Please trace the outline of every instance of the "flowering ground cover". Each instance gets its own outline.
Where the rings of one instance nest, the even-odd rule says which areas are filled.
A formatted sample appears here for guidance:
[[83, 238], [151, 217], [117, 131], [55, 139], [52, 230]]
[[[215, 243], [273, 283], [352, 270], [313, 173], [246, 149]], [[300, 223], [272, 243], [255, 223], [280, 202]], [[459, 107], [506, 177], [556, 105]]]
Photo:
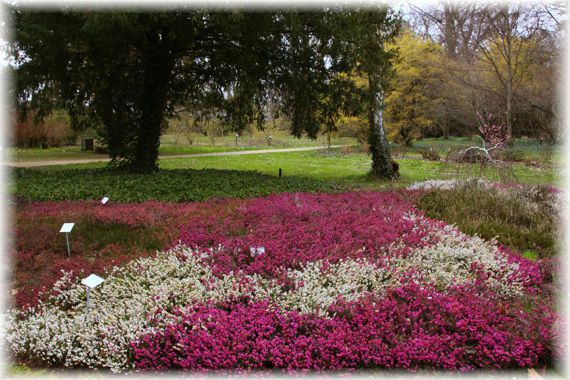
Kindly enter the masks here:
[[[478, 368], [505, 369], [552, 366], [556, 356], [555, 346], [559, 322], [551, 297], [542, 290], [549, 277], [540, 261], [531, 261], [493, 241], [463, 234], [455, 227], [427, 217], [397, 192], [357, 192], [338, 194], [289, 193], [248, 200], [219, 200], [200, 203], [170, 205], [154, 202], [103, 207], [92, 202], [38, 203], [25, 204], [19, 212], [21, 220], [32, 220], [39, 206], [45, 218], [59, 218], [71, 211], [102, 223], [113, 223], [133, 227], [147, 224], [168, 238], [164, 251], [144, 257], [125, 255], [125, 260], [101, 274], [107, 280], [92, 293], [93, 307], [86, 313], [85, 291], [76, 272], [64, 274], [37, 305], [26, 309], [16, 308], [8, 313], [8, 340], [14, 356], [25, 362], [49, 366], [109, 368], [113, 371], [255, 369], [312, 370], [382, 368], [473, 370]], [[167, 230], [166, 226], [179, 222], [180, 228]], [[47, 246], [35, 254], [41, 256], [51, 249]]]
[[[11, 234], [14, 240], [12, 287], [16, 305], [22, 307], [33, 305], [37, 302], [39, 293], [48, 288], [61, 276], [61, 271], [80, 273], [102, 272], [106, 267], [120, 264], [145, 255], [152, 254], [170, 244], [179, 235], [179, 228], [189, 213], [199, 218], [219, 209], [236, 207], [237, 200], [210, 201], [206, 207], [195, 203], [174, 204], [150, 201], [130, 204], [117, 203], [112, 200], [104, 206], [97, 201], [78, 201], [44, 202], [19, 200], [13, 210], [15, 223]], [[63, 222], [72, 222], [77, 223], [70, 236], [71, 246], [71, 257], [67, 256], [65, 237], [58, 232]]]

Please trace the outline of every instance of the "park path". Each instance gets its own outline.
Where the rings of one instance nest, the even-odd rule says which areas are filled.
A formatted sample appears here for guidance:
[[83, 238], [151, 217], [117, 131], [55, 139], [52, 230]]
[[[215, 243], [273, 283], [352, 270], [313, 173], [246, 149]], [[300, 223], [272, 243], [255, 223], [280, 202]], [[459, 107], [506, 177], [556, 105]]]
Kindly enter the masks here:
[[[190, 154], [168, 155], [159, 156], [159, 159], [184, 158], [202, 157], [221, 156], [234, 156], [241, 155], [264, 154], [274, 153], [295, 152], [319, 150], [328, 149], [328, 147], [311, 147], [289, 148], [255, 150], [251, 150], [205, 153]], [[96, 158], [94, 159], [70, 159], [52, 160], [30, 161], [15, 161], [1, 162], [0, 164], [5, 164], [14, 167], [21, 167], [25, 168], [58, 165], [81, 164], [87, 163], [106, 162], [111, 160], [108, 158]], [[339, 148], [349, 145], [332, 145], [331, 148]]]

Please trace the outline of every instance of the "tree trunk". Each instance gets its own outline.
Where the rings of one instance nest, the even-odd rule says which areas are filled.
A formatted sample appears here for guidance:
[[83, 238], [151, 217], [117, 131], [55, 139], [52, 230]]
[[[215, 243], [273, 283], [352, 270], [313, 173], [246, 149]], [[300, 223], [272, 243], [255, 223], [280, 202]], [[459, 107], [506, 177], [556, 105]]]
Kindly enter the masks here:
[[158, 170], [157, 163], [161, 132], [169, 85], [174, 59], [168, 46], [168, 41], [165, 34], [159, 36], [158, 32], [154, 37], [156, 44], [151, 44], [146, 52], [143, 66], [144, 82], [140, 100], [140, 106], [141, 114], [139, 127], [134, 146], [134, 151], [129, 163], [130, 169], [137, 172], [152, 172]]
[[449, 138], [449, 127], [448, 122], [446, 119], [444, 122], [444, 125], [442, 129], [443, 131], [443, 138], [444, 140], [448, 140]]
[[397, 165], [391, 157], [388, 143], [383, 124], [384, 96], [384, 91], [378, 80], [369, 76], [370, 101], [371, 101], [369, 116], [369, 140], [370, 150], [372, 157], [372, 174], [378, 177], [392, 179], [399, 177]]
[[508, 70], [507, 85], [507, 100], [506, 121], [507, 135], [512, 136], [512, 110], [513, 88], [513, 73], [512, 50], [512, 44], [511, 25], [509, 25], [509, 15], [507, 12], [505, 16], [505, 21], [507, 26], [505, 56], [506, 54], [507, 66]]
[[507, 135], [512, 136], [512, 110], [513, 88], [513, 78], [511, 57], [511, 53], [510, 40], [508, 45], [508, 52], [507, 54], [508, 60], [507, 64], [508, 68], [507, 88], [506, 90], [507, 94], [506, 105], [506, 121]]
[[446, 53], [448, 57], [455, 57], [457, 50], [457, 43], [456, 22], [456, 10], [454, 5], [447, 3], [444, 6], [444, 29], [445, 47]]

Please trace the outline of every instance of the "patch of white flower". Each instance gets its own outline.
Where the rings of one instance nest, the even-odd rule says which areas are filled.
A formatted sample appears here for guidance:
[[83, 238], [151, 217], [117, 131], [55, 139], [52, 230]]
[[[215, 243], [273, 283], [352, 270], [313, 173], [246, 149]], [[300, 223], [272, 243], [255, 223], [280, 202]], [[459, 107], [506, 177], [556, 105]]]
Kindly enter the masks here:
[[315, 312], [324, 316], [326, 309], [340, 297], [348, 301], [355, 300], [365, 293], [372, 293], [379, 294], [389, 287], [397, 286], [400, 282], [394, 270], [382, 269], [364, 259], [355, 260], [343, 260], [327, 266], [322, 261], [310, 262], [303, 266], [302, 270], [288, 270], [288, 275], [296, 284], [295, 290], [283, 293], [274, 300], [277, 304], [287, 309], [299, 311], [303, 313]]
[[461, 186], [470, 185], [490, 186], [490, 182], [483, 180], [475, 178], [468, 179], [452, 179], [444, 180], [434, 179], [416, 182], [412, 184], [407, 187], [408, 190], [431, 190], [435, 189], [444, 190], [451, 190]]
[[105, 367], [115, 371], [130, 368], [129, 345], [137, 337], [151, 330], [149, 321], [155, 310], [188, 305], [201, 301], [212, 300], [224, 300], [239, 294], [238, 277], [229, 275], [218, 278], [213, 276], [209, 267], [188, 248], [179, 247], [167, 252], [159, 253], [155, 258], [141, 258], [133, 261], [121, 268], [115, 267], [102, 284], [91, 292], [91, 306], [88, 314], [86, 308], [86, 293], [78, 278], [72, 279], [68, 273], [54, 285], [57, 294], [35, 308], [29, 309], [20, 316], [21, 311], [13, 310], [8, 313], [9, 327], [7, 339], [15, 353], [42, 360], [46, 363], [71, 367]]
[[488, 283], [495, 290], [498, 295], [505, 297], [517, 297], [522, 295], [523, 289], [520, 279], [507, 281], [507, 279], [516, 274], [519, 267], [517, 263], [508, 263], [507, 258], [499, 252], [494, 241], [488, 242], [476, 236], [473, 237], [463, 234], [451, 226], [446, 226], [445, 230], [439, 235], [439, 241], [435, 244], [423, 247], [405, 257], [401, 257], [391, 260], [390, 265], [402, 272], [413, 269], [423, 275], [423, 281], [434, 284], [440, 290], [444, 290], [452, 284], [458, 284], [475, 279], [472, 266], [476, 265], [482, 270], [489, 275]]
[[285, 309], [322, 314], [340, 296], [349, 301], [368, 293], [381, 294], [387, 289], [399, 285], [401, 276], [412, 268], [424, 277], [422, 281], [432, 282], [442, 291], [453, 283], [461, 283], [472, 278], [471, 264], [476, 263], [490, 274], [491, 285], [503, 296], [516, 296], [523, 290], [519, 283], [509, 283], [504, 280], [518, 268], [500, 255], [494, 242], [487, 242], [479, 238], [463, 235], [450, 225], [440, 230], [439, 243], [416, 250], [404, 258], [394, 258], [389, 261], [373, 263], [363, 259], [344, 260], [331, 264], [320, 261], [307, 263], [299, 270], [287, 270], [288, 275], [295, 285], [294, 289], [286, 290], [274, 280], [241, 273], [232, 273], [219, 277], [214, 276], [203, 258], [216, 254], [216, 249], [199, 252], [180, 246], [151, 258], [139, 258], [120, 268], [116, 267], [107, 275], [105, 281], [91, 293], [92, 304], [88, 313], [86, 309], [86, 292], [79, 279], [67, 273], [54, 285], [55, 295], [35, 308], [26, 311], [12, 310], [7, 315], [7, 340], [15, 354], [50, 364], [71, 367], [104, 367], [118, 372], [132, 369], [129, 344], [142, 335], [162, 327], [161, 322], [150, 322], [158, 309], [164, 314], [176, 307], [183, 307], [210, 300], [226, 300], [247, 295], [256, 299], [269, 299]]

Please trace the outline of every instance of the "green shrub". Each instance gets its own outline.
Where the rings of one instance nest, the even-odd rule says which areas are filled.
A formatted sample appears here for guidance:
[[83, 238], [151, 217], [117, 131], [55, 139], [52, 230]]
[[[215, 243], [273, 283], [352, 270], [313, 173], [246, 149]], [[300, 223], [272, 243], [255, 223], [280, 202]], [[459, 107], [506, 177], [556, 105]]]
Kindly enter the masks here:
[[441, 159], [440, 155], [438, 153], [434, 148], [430, 146], [431, 147], [417, 149], [419, 152], [424, 160], [435, 161], [440, 161]]

